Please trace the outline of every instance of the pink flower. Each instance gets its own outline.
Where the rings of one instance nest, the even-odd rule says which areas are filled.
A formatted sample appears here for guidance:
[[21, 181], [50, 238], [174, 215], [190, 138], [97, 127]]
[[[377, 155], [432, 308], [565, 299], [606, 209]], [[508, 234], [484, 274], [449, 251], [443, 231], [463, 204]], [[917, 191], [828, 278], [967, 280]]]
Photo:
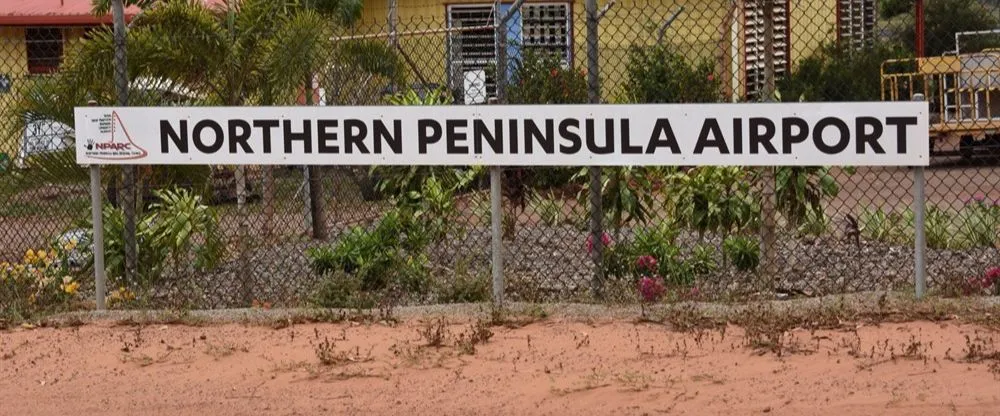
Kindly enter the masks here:
[[997, 283], [1000, 279], [1000, 267], [994, 267], [987, 270], [983, 283], [984, 287], [988, 287], [992, 286]]
[[710, 82], [715, 80], [714, 74], [708, 74], [707, 80], [710, 81]]
[[639, 291], [641, 296], [645, 302], [654, 302], [660, 299], [665, 292], [665, 288], [662, 279], [658, 276], [651, 277], [643, 275], [639, 282]]
[[[611, 236], [606, 232], [602, 234], [601, 241], [603, 247], [608, 247], [612, 244]], [[594, 246], [593, 236], [592, 234], [588, 236], [586, 244], [588, 253], [592, 253]]]
[[650, 255], [644, 255], [637, 258], [636, 265], [639, 269], [646, 271], [655, 271], [657, 266], [657, 262], [656, 258]]
[[692, 287], [688, 294], [689, 299], [690, 298], [696, 298], [700, 295], [700, 291], [698, 287], [694, 286], [696, 287]]

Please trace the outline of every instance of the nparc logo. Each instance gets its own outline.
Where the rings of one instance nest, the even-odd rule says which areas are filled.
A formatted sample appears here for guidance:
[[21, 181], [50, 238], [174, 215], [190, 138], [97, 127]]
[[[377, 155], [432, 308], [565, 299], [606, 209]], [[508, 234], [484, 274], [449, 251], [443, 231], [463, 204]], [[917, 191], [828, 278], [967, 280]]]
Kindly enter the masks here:
[[141, 159], [149, 155], [146, 150], [135, 143], [118, 114], [114, 110], [93, 121], [98, 125], [99, 137], [85, 138], [84, 155], [89, 158], [108, 160], [132, 160]]

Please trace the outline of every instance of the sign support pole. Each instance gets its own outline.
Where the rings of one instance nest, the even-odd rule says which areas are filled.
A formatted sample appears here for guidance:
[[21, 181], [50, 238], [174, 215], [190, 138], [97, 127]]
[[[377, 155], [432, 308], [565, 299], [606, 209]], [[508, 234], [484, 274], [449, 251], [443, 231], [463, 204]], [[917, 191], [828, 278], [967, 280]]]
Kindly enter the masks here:
[[[94, 258], [95, 292], [95, 298], [96, 308], [99, 312], [106, 310], [106, 282], [103, 208], [101, 178], [100, 166], [96, 164], [91, 164], [89, 168], [90, 180], [90, 187], [92, 214], [92, 251]], [[96, 101], [91, 100], [88, 104], [91, 106], [96, 106]]]
[[[926, 207], [924, 166], [915, 166], [913, 172], [914, 187], [913, 190], [913, 202], [915, 237], [914, 256], [914, 276], [915, 290], [917, 299], [922, 299], [926, 291], [926, 248], [925, 225], [925, 205]], [[924, 94], [915, 94], [912, 101], [924, 101]]]
[[502, 170], [501, 166], [490, 166], [490, 173], [491, 230], [492, 242], [492, 266], [493, 300], [495, 305], [502, 306], [504, 301], [503, 256], [502, 229], [501, 230], [503, 214], [501, 204], [502, 196], [501, 192]]

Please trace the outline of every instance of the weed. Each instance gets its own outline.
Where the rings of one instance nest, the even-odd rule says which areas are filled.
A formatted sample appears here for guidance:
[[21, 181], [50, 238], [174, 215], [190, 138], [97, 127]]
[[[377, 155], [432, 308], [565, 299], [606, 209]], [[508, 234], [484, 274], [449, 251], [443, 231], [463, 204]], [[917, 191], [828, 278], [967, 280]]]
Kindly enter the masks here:
[[425, 325], [424, 327], [418, 330], [418, 332], [424, 340], [426, 346], [435, 347], [439, 347], [443, 346], [450, 335], [445, 322], [443, 318], [439, 318], [433, 320]]
[[318, 344], [315, 348], [315, 353], [321, 364], [326, 365], [334, 365], [337, 361], [337, 355], [335, 349], [335, 342], [330, 341], [328, 337], [324, 337], [323, 341]]
[[479, 319], [475, 324], [471, 325], [468, 332], [460, 334], [457, 341], [457, 345], [460, 351], [465, 354], [472, 355], [476, 353], [476, 345], [488, 342], [494, 335], [488, 323]]
[[723, 250], [726, 257], [739, 271], [751, 271], [756, 269], [760, 261], [760, 251], [759, 240], [744, 236], [731, 236], [726, 239], [723, 244]]
[[119, 340], [123, 343], [123, 347], [121, 349], [122, 352], [128, 353], [138, 348], [140, 348], [144, 341], [142, 334], [143, 326], [138, 324], [131, 333], [133, 338], [129, 341], [124, 333], [119, 336]]

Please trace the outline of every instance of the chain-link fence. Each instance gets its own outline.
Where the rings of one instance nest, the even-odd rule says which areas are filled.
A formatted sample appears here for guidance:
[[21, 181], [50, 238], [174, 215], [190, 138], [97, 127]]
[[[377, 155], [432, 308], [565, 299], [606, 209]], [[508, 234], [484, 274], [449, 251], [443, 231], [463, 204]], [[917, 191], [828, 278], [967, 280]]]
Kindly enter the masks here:
[[[1000, 5], [977, 0], [925, 0], [920, 25], [911, 0], [768, 0], [469, 3], [364, 2], [359, 12], [335, 1], [311, 8], [279, 2], [246, 0], [232, 9], [195, 2], [161, 2], [130, 21], [127, 46], [128, 104], [140, 106], [203, 105], [456, 105], [587, 103], [681, 103], [771, 101], [908, 101], [922, 93], [931, 108], [932, 165], [925, 170], [927, 268], [931, 291], [966, 294], [999, 288], [985, 273], [998, 265], [1000, 210], [997, 172], [999, 104], [1000, 42]], [[284, 305], [369, 306], [388, 299], [404, 302], [458, 302], [490, 299], [491, 236], [488, 170], [480, 167], [144, 166], [135, 168], [133, 187], [124, 167], [102, 169], [110, 305], [213, 308], [265, 304]], [[637, 283], [645, 276], [662, 278], [672, 298], [718, 299], [829, 294], [876, 290], [912, 290], [914, 272], [914, 171], [904, 168], [848, 167], [635, 167], [601, 168], [597, 191], [588, 168], [504, 168], [502, 179], [505, 294], [509, 300], [590, 300], [598, 283], [606, 299], [637, 299]], [[73, 106], [116, 104], [114, 37], [109, 26], [0, 26], [0, 258], [9, 277], [19, 265], [37, 264], [56, 292], [92, 293], [87, 171], [74, 163]], [[600, 195], [599, 229], [594, 229], [591, 195]], [[127, 266], [128, 247], [135, 244], [135, 270]], [[604, 254], [596, 267], [591, 251]]]

